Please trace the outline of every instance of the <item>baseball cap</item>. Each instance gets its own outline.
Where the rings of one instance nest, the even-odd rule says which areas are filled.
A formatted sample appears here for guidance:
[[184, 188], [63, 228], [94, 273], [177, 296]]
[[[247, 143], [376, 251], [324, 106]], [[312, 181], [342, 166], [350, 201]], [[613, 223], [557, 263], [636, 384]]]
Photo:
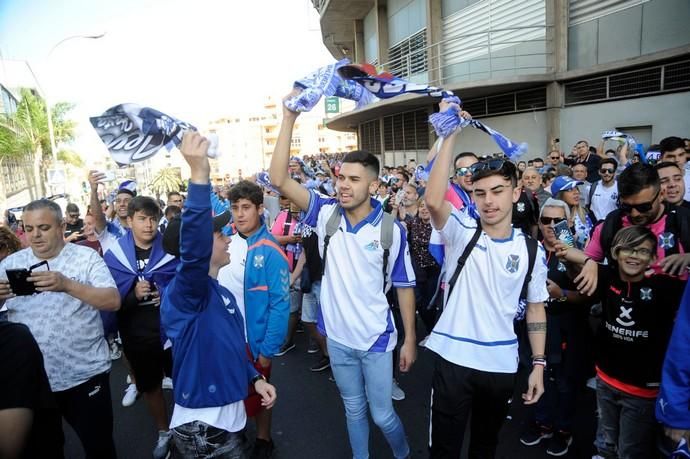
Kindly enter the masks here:
[[135, 181], [131, 180], [126, 180], [119, 185], [118, 189], [117, 194], [124, 193], [129, 194], [133, 197], [136, 196], [136, 187], [137, 185]]
[[584, 182], [573, 179], [567, 176], [558, 176], [552, 183], [551, 188], [551, 192], [552, 196], [556, 196], [559, 192], [563, 191], [567, 191], [572, 189], [579, 185], [585, 184]]
[[[163, 236], [162, 244], [165, 251], [170, 254], [179, 257], [180, 255], [180, 239], [181, 217], [176, 215], [168, 224]], [[221, 232], [224, 227], [229, 223], [231, 216], [230, 211], [226, 211], [213, 217], [213, 232]]]

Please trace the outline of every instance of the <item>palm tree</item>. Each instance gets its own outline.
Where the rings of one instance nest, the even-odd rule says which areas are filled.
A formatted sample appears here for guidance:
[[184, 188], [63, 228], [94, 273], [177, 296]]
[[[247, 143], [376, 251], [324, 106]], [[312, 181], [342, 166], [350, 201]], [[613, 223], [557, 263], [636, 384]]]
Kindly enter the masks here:
[[179, 168], [167, 167], [159, 171], [152, 180], [150, 185], [151, 189], [159, 199], [160, 196], [172, 191], [179, 191], [183, 183], [180, 174]]

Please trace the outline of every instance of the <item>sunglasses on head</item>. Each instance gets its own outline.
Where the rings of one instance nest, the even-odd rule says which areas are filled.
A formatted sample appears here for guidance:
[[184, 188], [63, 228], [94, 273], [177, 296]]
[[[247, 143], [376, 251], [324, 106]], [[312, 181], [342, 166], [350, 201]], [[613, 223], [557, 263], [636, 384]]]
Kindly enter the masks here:
[[629, 204], [619, 201], [618, 205], [621, 211], [625, 214], [629, 214], [633, 209], [640, 213], [647, 213], [653, 209], [654, 202], [660, 194], [660, 188], [652, 199], [652, 200], [643, 203], [637, 204]]
[[511, 163], [503, 159], [490, 159], [492, 160], [482, 161], [474, 164], [470, 166], [469, 171], [473, 178], [480, 173], [487, 170], [493, 171], [497, 171], [501, 169], [505, 166], [513, 163]]
[[600, 168], [599, 171], [601, 173], [605, 173], [612, 174], [614, 173], [614, 169], [612, 168]]
[[460, 167], [455, 170], [455, 175], [458, 176], [464, 176], [471, 172], [470, 171], [471, 167]]
[[549, 217], [543, 216], [541, 217], [540, 218], [540, 222], [544, 225], [546, 225], [557, 224], [561, 222], [566, 221], [566, 218], [562, 217]]

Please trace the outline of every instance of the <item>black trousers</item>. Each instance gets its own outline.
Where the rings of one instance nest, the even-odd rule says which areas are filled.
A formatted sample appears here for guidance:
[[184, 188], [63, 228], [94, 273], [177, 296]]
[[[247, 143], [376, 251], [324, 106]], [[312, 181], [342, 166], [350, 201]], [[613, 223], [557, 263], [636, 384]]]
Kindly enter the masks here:
[[513, 393], [516, 378], [516, 374], [486, 372], [460, 366], [436, 356], [432, 387], [432, 401], [430, 457], [434, 459], [456, 459], [460, 458], [466, 426], [471, 413], [471, 433], [468, 458], [473, 459], [485, 459], [494, 458], [500, 430], [509, 408], [508, 402]]
[[113, 424], [113, 417], [109, 377], [109, 371], [95, 376], [83, 383], [70, 389], [54, 393], [60, 411], [62, 415], [75, 431], [83, 446], [87, 459], [116, 459], [116, 452], [112, 436]]

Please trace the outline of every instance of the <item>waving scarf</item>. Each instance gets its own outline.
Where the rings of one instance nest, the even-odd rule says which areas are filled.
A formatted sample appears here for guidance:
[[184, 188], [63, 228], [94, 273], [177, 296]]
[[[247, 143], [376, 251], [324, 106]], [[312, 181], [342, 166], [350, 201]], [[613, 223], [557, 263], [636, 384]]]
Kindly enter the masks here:
[[[135, 162], [143, 161], [153, 156], [164, 146], [169, 152], [173, 146], [179, 147], [184, 133], [187, 129], [197, 130], [194, 126], [149, 107], [143, 107], [130, 103], [125, 103], [110, 108], [101, 115], [90, 118], [90, 122], [109, 151], [114, 161], [120, 166], [128, 165]], [[209, 140], [211, 144], [208, 153], [209, 157], [215, 158], [217, 154], [217, 136], [210, 136]]]

